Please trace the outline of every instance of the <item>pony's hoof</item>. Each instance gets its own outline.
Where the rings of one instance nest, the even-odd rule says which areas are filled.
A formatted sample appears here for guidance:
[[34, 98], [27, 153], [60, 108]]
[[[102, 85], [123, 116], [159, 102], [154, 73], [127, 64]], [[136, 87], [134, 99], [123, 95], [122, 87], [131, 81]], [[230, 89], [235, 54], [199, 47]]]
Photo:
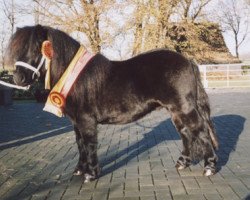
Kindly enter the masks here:
[[84, 183], [87, 183], [94, 180], [96, 177], [87, 173], [85, 173], [84, 176]]
[[73, 175], [78, 176], [82, 175], [84, 173], [79, 169], [75, 169], [75, 172], [74, 170]]
[[214, 175], [216, 172], [216, 170], [215, 169], [207, 168], [209, 169], [204, 169], [203, 175], [207, 177], [210, 176]]
[[180, 164], [178, 162], [175, 166], [177, 170], [182, 170], [186, 168], [187, 167]]
[[191, 160], [188, 156], [181, 155], [177, 161], [175, 166], [177, 170], [181, 170], [186, 168], [186, 167], [190, 166]]

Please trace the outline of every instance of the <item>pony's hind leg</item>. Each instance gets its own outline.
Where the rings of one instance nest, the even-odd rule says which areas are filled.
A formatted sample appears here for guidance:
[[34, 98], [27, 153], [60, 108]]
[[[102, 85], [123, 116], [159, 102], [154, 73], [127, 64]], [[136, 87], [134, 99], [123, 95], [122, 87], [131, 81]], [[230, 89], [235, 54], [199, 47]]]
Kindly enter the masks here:
[[194, 105], [190, 102], [186, 101], [183, 105], [181, 110], [174, 109], [173, 108], [171, 112], [172, 116], [172, 120], [176, 128], [180, 134], [182, 139], [183, 145], [183, 149], [182, 154], [178, 160], [176, 165], [177, 169], [182, 169], [190, 165], [191, 161], [199, 160], [204, 159], [205, 161], [204, 175], [207, 176], [213, 175], [216, 171], [216, 167], [217, 157], [214, 150], [209, 132], [207, 121], [203, 119], [203, 118], [198, 111]]
[[183, 169], [187, 167], [191, 164], [191, 160], [189, 148], [188, 149], [189, 138], [187, 137], [186, 130], [179, 117], [174, 113], [172, 113], [172, 121], [174, 124], [177, 130], [180, 134], [182, 141], [183, 147], [183, 151], [182, 149], [181, 155], [178, 159], [176, 163], [175, 167], [179, 170]]

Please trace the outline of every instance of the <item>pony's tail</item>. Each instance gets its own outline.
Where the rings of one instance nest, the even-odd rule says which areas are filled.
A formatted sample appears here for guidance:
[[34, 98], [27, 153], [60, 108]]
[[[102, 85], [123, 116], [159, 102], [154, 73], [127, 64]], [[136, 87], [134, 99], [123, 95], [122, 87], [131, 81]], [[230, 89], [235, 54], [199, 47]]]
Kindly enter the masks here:
[[219, 145], [219, 144], [215, 129], [210, 117], [210, 106], [207, 94], [202, 84], [201, 79], [200, 72], [197, 64], [193, 61], [191, 61], [191, 64], [193, 68], [196, 79], [197, 87], [197, 104], [199, 113], [203, 116], [202, 117], [208, 126], [207, 126], [209, 133], [214, 149], [218, 149]]

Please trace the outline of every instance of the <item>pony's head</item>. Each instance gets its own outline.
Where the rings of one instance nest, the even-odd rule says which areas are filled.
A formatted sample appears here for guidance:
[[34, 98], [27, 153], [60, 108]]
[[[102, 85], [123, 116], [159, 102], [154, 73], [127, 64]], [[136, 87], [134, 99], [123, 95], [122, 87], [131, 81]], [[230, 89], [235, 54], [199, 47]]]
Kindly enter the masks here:
[[30, 85], [38, 78], [44, 80], [46, 72], [45, 65], [45, 58], [42, 52], [42, 47], [45, 41], [49, 42], [51, 46], [53, 53], [53, 57], [51, 60], [51, 79], [52, 84], [56, 82], [61, 76], [75, 54], [80, 46], [78, 42], [65, 33], [59, 30], [51, 28], [46, 26], [37, 25], [35, 26], [29, 26], [17, 29], [17, 30], [11, 38], [9, 42], [5, 56], [6, 64], [9, 66], [15, 66], [15, 70], [13, 74], [14, 83], [20, 86], [26, 86]]
[[43, 56], [41, 52], [42, 43], [47, 39], [47, 29], [42, 26], [38, 25], [34, 26], [19, 28], [17, 30], [11, 38], [6, 52], [6, 62], [8, 66], [15, 66], [15, 70], [13, 74], [13, 79], [16, 84], [21, 86], [25, 86], [29, 85], [33, 83], [35, 79], [39, 77], [45, 73], [45, 69], [42, 68], [43, 65], [42, 60]]

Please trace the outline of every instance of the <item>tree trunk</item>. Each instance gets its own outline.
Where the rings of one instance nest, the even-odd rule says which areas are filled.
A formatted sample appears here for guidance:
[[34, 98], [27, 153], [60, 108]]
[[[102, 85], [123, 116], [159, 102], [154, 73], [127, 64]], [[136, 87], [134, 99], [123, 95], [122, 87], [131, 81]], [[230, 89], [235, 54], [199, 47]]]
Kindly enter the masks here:
[[239, 47], [238, 40], [238, 36], [235, 32], [235, 49], [236, 57], [239, 58]]

